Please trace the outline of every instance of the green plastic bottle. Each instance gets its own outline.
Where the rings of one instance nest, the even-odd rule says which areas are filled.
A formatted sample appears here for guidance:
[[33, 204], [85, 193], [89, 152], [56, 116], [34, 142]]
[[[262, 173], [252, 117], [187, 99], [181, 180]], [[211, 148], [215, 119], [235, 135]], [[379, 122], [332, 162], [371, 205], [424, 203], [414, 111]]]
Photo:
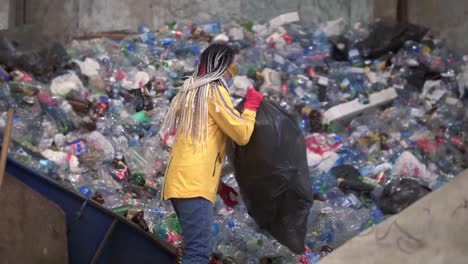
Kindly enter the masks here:
[[126, 205], [124, 205], [112, 208], [111, 211], [112, 211], [117, 214], [123, 216], [124, 216], [127, 211], [133, 207], [132, 205], [128, 204]]
[[139, 112], [138, 112], [134, 114], [133, 113], [133, 118], [136, 120], [140, 123], [147, 123], [149, 120], [149, 116], [145, 113], [147, 112], [143, 110]]

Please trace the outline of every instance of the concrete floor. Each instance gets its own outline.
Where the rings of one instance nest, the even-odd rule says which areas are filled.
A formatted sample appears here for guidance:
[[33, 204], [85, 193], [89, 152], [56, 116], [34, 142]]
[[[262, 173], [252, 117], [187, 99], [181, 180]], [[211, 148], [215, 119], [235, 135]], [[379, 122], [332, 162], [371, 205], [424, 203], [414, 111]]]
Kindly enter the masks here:
[[441, 263], [460, 264], [468, 264], [468, 169], [443, 187], [426, 196], [399, 214], [392, 217], [375, 227], [365, 231], [337, 249], [330, 255], [323, 259], [319, 264], [337, 264], [341, 263], [350, 264], [372, 264], [376, 263], [383, 264], [405, 263], [420, 264], [437, 264]]
[[68, 263], [68, 251], [67, 234], [65, 213], [55, 204], [34, 191], [14, 177], [7, 174], [0, 190], [0, 208], [1, 212], [0, 223], [0, 264], [64, 264]]

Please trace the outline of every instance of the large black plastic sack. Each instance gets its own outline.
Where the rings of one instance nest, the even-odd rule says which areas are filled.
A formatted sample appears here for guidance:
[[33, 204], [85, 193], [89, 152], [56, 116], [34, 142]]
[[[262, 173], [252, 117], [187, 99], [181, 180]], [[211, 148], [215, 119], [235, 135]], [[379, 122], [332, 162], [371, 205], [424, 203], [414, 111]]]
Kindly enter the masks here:
[[382, 196], [378, 202], [378, 206], [384, 214], [396, 214], [400, 212], [419, 199], [431, 192], [430, 189], [420, 184], [416, 180], [409, 178], [404, 178], [399, 181], [392, 184], [387, 185], [384, 190]]
[[0, 63], [10, 68], [17, 68], [33, 75], [34, 78], [42, 82], [48, 82], [55, 77], [54, 74], [69, 59], [65, 48], [58, 42], [54, 41], [31, 28], [25, 28], [0, 32]]
[[245, 146], [235, 146], [230, 157], [235, 170], [236, 179], [250, 216], [254, 219], [260, 228], [267, 231], [282, 244], [297, 254], [303, 253], [304, 249], [307, 230], [306, 226], [309, 210], [313, 202], [313, 195], [308, 176], [309, 172], [306, 156], [306, 144], [302, 133], [294, 119], [279, 106], [273, 102], [264, 99], [258, 111], [254, 131], [249, 143]]
[[420, 42], [428, 31], [428, 29], [424, 27], [404, 22], [398, 23], [386, 21], [381, 21], [377, 23], [368, 37], [362, 41], [356, 44], [356, 46], [364, 57], [370, 59], [375, 59], [389, 52], [395, 52], [402, 48], [406, 41], [410, 40]]

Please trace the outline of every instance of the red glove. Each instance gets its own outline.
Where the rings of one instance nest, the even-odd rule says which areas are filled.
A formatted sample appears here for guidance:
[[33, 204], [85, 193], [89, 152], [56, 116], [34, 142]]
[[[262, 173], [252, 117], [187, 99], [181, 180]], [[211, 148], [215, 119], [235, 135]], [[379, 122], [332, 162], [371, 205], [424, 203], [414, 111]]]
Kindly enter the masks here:
[[221, 182], [220, 185], [220, 189], [219, 187], [218, 193], [226, 205], [232, 207], [238, 204], [238, 202], [237, 201], [232, 199], [231, 196], [232, 193], [234, 197], [235, 196], [238, 196], [238, 193], [231, 187]]
[[263, 95], [255, 90], [254, 88], [250, 87], [247, 90], [246, 96], [246, 100], [244, 105], [244, 109], [248, 109], [257, 112], [258, 109], [263, 99]]

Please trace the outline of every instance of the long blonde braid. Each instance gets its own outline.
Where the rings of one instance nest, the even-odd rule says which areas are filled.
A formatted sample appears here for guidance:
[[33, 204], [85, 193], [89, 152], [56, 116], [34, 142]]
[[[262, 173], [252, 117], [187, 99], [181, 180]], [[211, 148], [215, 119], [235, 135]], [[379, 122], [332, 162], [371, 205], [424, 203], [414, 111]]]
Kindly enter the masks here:
[[199, 64], [192, 76], [185, 80], [183, 86], [179, 88], [179, 92], [173, 100], [171, 104], [161, 129], [164, 134], [176, 130], [176, 139], [182, 134], [186, 141], [189, 137], [195, 145], [200, 144], [203, 150], [205, 150], [208, 136], [208, 101], [212, 96], [212, 91], [211, 87], [221, 85], [228, 87], [223, 76], [232, 62], [234, 57], [234, 52], [230, 47], [224, 44], [216, 43], [211, 45], [202, 53]]

